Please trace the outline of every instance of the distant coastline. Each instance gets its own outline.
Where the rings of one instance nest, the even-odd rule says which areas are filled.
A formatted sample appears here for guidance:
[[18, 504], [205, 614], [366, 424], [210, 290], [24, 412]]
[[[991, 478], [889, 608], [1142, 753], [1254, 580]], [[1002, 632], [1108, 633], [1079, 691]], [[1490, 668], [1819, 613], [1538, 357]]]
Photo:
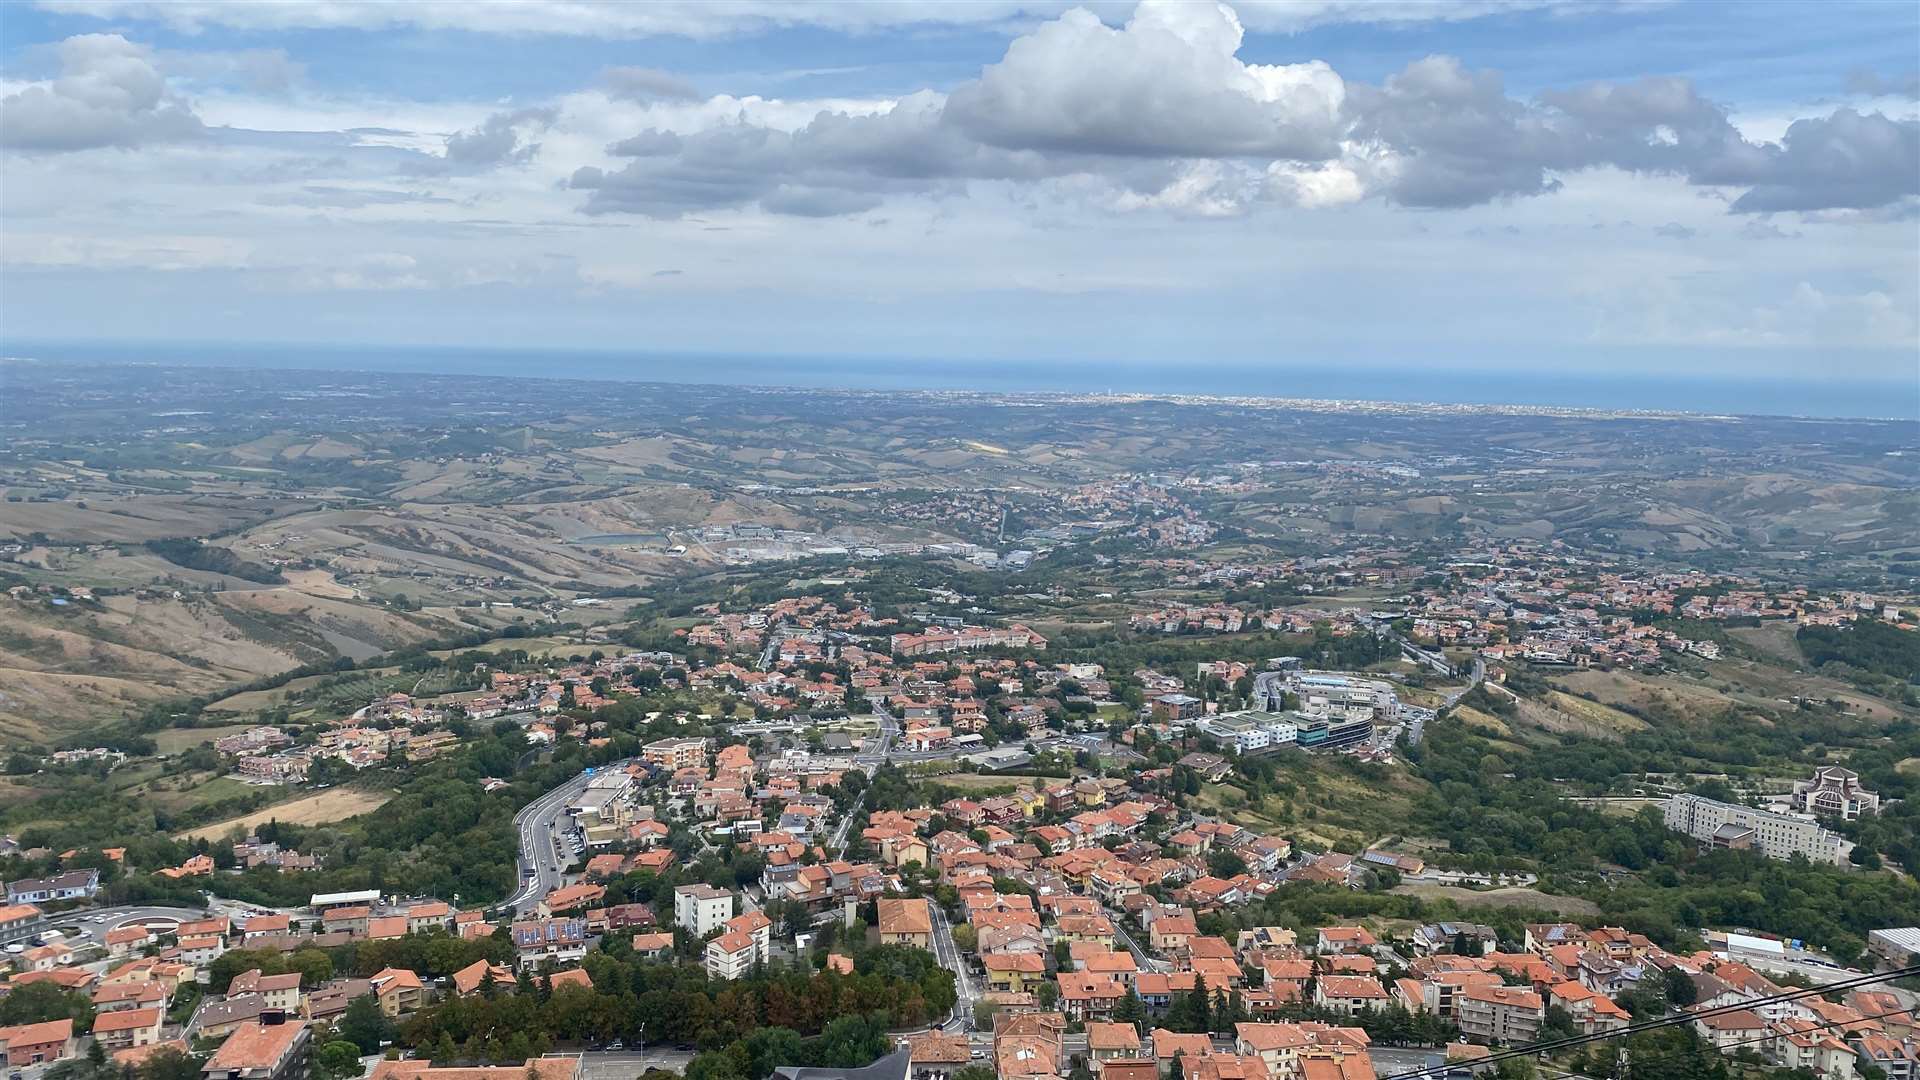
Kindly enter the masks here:
[[1761, 416], [1817, 419], [1920, 420], [1920, 369], [1913, 381], [1671, 378], [1644, 375], [1582, 376], [1483, 371], [1442, 373], [1404, 369], [1233, 363], [1034, 362], [620, 353], [606, 351], [404, 346], [334, 346], [53, 343], [0, 343], [0, 360], [322, 371], [694, 384], [820, 390], [1141, 396], [1363, 405], [1446, 406], [1642, 414]]

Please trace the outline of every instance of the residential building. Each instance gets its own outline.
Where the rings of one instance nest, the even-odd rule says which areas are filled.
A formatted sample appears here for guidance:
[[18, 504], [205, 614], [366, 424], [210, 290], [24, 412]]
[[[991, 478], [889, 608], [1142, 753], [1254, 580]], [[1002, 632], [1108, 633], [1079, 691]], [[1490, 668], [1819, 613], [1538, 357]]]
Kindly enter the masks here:
[[668, 738], [646, 744], [642, 750], [642, 758], [647, 764], [670, 770], [706, 765], [708, 740], [701, 738]]
[[557, 1055], [530, 1059], [523, 1064], [436, 1067], [426, 1058], [379, 1061], [367, 1080], [580, 1080], [582, 1059], [576, 1055]]
[[230, 982], [225, 994], [230, 998], [248, 994], [258, 994], [267, 1008], [291, 1012], [298, 1010], [301, 1000], [301, 973], [296, 972], [274, 975], [263, 975], [260, 969], [256, 968], [238, 974]]
[[1348, 1015], [1385, 1008], [1390, 1004], [1391, 997], [1378, 980], [1369, 976], [1341, 975], [1327, 975], [1314, 980], [1314, 1005]]
[[1913, 1080], [1920, 1075], [1920, 1050], [1913, 1042], [1904, 1042], [1875, 1031], [1852, 1032], [1847, 1038], [1856, 1052], [1856, 1065], [1862, 1069], [1869, 1067], [1878, 1068], [1886, 1080]]
[[762, 911], [755, 909], [746, 912], [728, 921], [726, 926], [729, 933], [742, 933], [752, 941], [754, 951], [753, 960], [763, 962], [770, 960], [772, 922]]
[[908, 1038], [908, 1046], [911, 1059], [913, 1080], [944, 1080], [970, 1063], [971, 1045], [965, 1035], [950, 1034], [938, 1029], [934, 1029]]
[[543, 919], [522, 921], [511, 924], [510, 932], [518, 953], [518, 963], [523, 967], [536, 967], [543, 961], [550, 960], [557, 964], [575, 962], [585, 955], [588, 938], [586, 919], [578, 917], [555, 917]]
[[309, 1074], [310, 1031], [304, 1021], [286, 1019], [276, 1014], [261, 1021], [251, 1022], [235, 1030], [215, 1052], [202, 1069], [203, 1080], [305, 1080]]
[[63, 1018], [58, 1020], [0, 1027], [0, 1048], [4, 1048], [8, 1065], [15, 1070], [27, 1066], [63, 1060], [73, 1056], [75, 1044], [72, 1018]]
[[730, 930], [707, 942], [704, 953], [704, 963], [707, 974], [712, 978], [730, 980], [738, 979], [751, 971], [758, 956], [754, 939], [750, 934], [735, 930]]
[[47, 927], [41, 908], [28, 903], [10, 903], [0, 909], [0, 947], [27, 941], [40, 935]]
[[722, 926], [733, 917], [733, 893], [704, 884], [676, 886], [674, 896], [675, 924], [686, 929], [697, 938], [703, 938], [714, 929]]
[[6, 898], [9, 905], [30, 904], [42, 904], [59, 901], [91, 899], [99, 888], [99, 870], [89, 868], [75, 870], [44, 878], [30, 878], [6, 882]]
[[1085, 1024], [1085, 1031], [1089, 1057], [1098, 1062], [1116, 1059], [1137, 1059], [1141, 1051], [1142, 1043], [1138, 1029], [1131, 1023], [1096, 1022]]
[[1004, 993], [1023, 993], [1031, 991], [1046, 978], [1045, 958], [1037, 952], [1007, 952], [984, 955], [981, 959], [986, 975], [987, 986], [990, 991]]
[[881, 899], [876, 901], [880, 940], [882, 944], [905, 944], [927, 949], [932, 949], [932, 929], [931, 914], [926, 900], [917, 898], [903, 899]]
[[1693, 1022], [1694, 1029], [1702, 1038], [1718, 1050], [1729, 1050], [1737, 1046], [1750, 1046], [1758, 1042], [1766, 1033], [1766, 1021], [1756, 1012], [1746, 1009], [1716, 1012], [1696, 1017]]
[[1234, 1050], [1237, 1055], [1260, 1058], [1271, 1077], [1290, 1077], [1296, 1074], [1298, 1053], [1312, 1044], [1311, 1040], [1297, 1024], [1242, 1022], [1235, 1024]]
[[1534, 1041], [1544, 1020], [1544, 1005], [1540, 994], [1522, 987], [1498, 986], [1468, 986], [1460, 990], [1455, 1005], [1455, 1021], [1466, 1038], [1475, 1042], [1519, 1045]]
[[1204, 714], [1205, 703], [1200, 699], [1189, 695], [1176, 693], [1163, 695], [1154, 700], [1151, 707], [1153, 718], [1163, 722], [1179, 722], [1196, 720]]
[[410, 969], [389, 967], [378, 972], [368, 979], [384, 1015], [393, 1018], [412, 1013], [427, 1003], [427, 989], [418, 974]]
[[159, 1041], [165, 1016], [159, 1008], [121, 1010], [96, 1015], [92, 1031], [94, 1039], [110, 1051], [143, 1046]]

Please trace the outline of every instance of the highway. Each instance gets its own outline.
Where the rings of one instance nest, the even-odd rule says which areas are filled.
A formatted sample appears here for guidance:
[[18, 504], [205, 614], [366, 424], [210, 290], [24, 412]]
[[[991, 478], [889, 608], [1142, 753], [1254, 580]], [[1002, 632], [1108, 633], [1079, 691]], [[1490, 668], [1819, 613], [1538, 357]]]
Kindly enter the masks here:
[[[554, 842], [564, 834], [567, 805], [584, 791], [591, 778], [584, 771], [524, 806], [515, 816], [514, 824], [519, 837], [518, 871], [521, 877], [520, 888], [505, 901], [519, 913], [531, 913], [546, 894], [564, 883], [563, 868], [574, 858], [570, 849], [557, 856]], [[525, 872], [530, 865], [535, 873], [530, 878]], [[604, 768], [620, 768], [625, 762], [610, 765]]]

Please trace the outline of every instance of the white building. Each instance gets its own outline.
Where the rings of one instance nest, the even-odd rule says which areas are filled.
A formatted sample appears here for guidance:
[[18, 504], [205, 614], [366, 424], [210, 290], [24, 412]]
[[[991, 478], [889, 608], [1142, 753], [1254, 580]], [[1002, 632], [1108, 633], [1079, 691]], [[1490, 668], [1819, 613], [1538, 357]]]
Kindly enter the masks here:
[[1198, 724], [1199, 729], [1242, 753], [1248, 753], [1297, 742], [1298, 728], [1293, 714], [1276, 713], [1257, 710], [1245, 710], [1208, 718]]
[[1815, 863], [1842, 864], [1852, 846], [1811, 818], [1779, 814], [1717, 801], [1692, 794], [1679, 794], [1667, 800], [1662, 817], [1667, 828], [1687, 834], [1706, 847], [1755, 851], [1770, 858], [1787, 859], [1799, 853]]
[[674, 897], [675, 924], [685, 928], [696, 937], [703, 937], [711, 931], [726, 924], [733, 916], [733, 896], [731, 892], [703, 884], [676, 886]]
[[1817, 769], [1812, 779], [1796, 784], [1792, 794], [1792, 809], [1801, 813], [1855, 820], [1864, 814], [1876, 814], [1880, 803], [1878, 793], [1862, 788], [1857, 774], [1847, 769], [1829, 766]]
[[706, 944], [704, 955], [704, 966], [710, 978], [733, 980], [742, 977], [750, 972], [758, 956], [758, 951], [753, 936], [735, 929], [717, 937]]
[[1366, 719], [1390, 723], [1396, 719], [1399, 707], [1398, 693], [1391, 683], [1381, 680], [1363, 679], [1341, 674], [1322, 672], [1300, 672], [1289, 676], [1286, 688], [1298, 698], [1300, 711], [1311, 719], [1336, 721]]

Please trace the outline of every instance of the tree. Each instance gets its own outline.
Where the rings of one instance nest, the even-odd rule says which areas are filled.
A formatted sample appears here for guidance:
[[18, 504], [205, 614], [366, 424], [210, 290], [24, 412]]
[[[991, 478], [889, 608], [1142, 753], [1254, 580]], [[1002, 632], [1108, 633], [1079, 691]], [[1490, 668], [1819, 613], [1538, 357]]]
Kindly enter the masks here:
[[1036, 993], [1036, 1001], [1042, 1011], [1052, 1011], [1058, 999], [1059, 994], [1057, 982], [1050, 980], [1039, 983]]
[[0, 998], [0, 1026], [35, 1023], [69, 1017], [74, 1020], [76, 1033], [84, 1033], [90, 1029], [94, 1015], [94, 1007], [86, 995], [64, 988], [50, 980], [21, 986]]
[[1241, 1000], [1237, 992], [1230, 989], [1216, 996], [1211, 1016], [1210, 1030], [1217, 1032], [1231, 1032], [1235, 1030], [1235, 1025], [1245, 1019], [1244, 1010]]
[[1246, 863], [1237, 853], [1226, 849], [1219, 849], [1211, 853], [1208, 858], [1208, 868], [1211, 875], [1218, 878], [1229, 879], [1244, 873], [1246, 869]]
[[87, 1060], [96, 1067], [105, 1066], [107, 1059], [104, 1044], [96, 1039], [90, 1042], [87, 1052]]
[[983, 1065], [968, 1065], [950, 1074], [949, 1080], [996, 1080], [996, 1074], [993, 1069]]
[[382, 1042], [392, 1038], [392, 1024], [381, 1011], [376, 998], [369, 993], [353, 1000], [346, 1009], [337, 1027], [340, 1038], [357, 1046], [363, 1055], [378, 1054]]
[[335, 1080], [358, 1075], [360, 1071], [360, 1048], [352, 1042], [344, 1040], [333, 1040], [324, 1044], [315, 1052], [313, 1061], [315, 1074], [320, 1080]]
[[1129, 986], [1113, 1014], [1113, 1021], [1132, 1024], [1139, 1033], [1144, 1034], [1144, 1027], [1147, 1017], [1143, 1002], [1133, 988]]
[[1664, 988], [1668, 1002], [1677, 1007], [1684, 1007], [1695, 1003], [1697, 999], [1697, 987], [1690, 977], [1682, 970], [1676, 967], [1666, 970], [1664, 978]]
[[1171, 1030], [1186, 1033], [1207, 1033], [1211, 1019], [1211, 1012], [1208, 1002], [1208, 991], [1203, 976], [1196, 974], [1193, 990], [1175, 1000], [1172, 1004], [1167, 1015], [1167, 1021]]
[[201, 1065], [194, 1057], [177, 1049], [168, 1047], [154, 1052], [147, 1056], [138, 1069], [138, 1080], [201, 1080]]

